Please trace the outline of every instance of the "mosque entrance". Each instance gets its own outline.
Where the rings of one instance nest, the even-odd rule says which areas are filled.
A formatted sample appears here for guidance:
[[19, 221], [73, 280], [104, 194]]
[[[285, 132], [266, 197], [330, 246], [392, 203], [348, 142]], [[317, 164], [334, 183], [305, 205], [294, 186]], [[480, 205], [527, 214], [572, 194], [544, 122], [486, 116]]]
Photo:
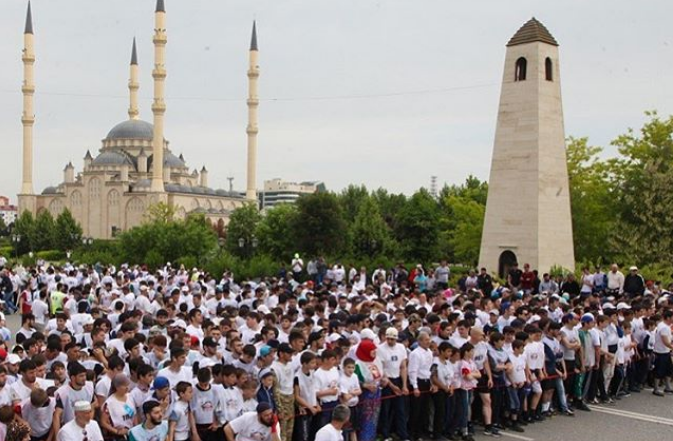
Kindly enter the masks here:
[[510, 250], [505, 250], [500, 254], [498, 266], [498, 273], [500, 278], [505, 278], [514, 264], [518, 262], [515, 253]]

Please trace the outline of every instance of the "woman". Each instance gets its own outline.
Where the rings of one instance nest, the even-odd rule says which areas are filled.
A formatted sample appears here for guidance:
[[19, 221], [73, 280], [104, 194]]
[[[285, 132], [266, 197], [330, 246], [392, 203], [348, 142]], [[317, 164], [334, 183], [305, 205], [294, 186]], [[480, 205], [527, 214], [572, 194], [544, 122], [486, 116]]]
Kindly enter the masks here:
[[106, 438], [116, 441], [126, 440], [127, 435], [130, 429], [139, 423], [139, 417], [135, 410], [134, 404], [129, 394], [130, 379], [124, 374], [117, 374], [112, 381], [111, 393], [103, 405], [103, 410], [101, 414], [101, 426], [105, 432]]
[[358, 441], [374, 441], [376, 437], [380, 406], [381, 392], [381, 388], [387, 385], [387, 380], [383, 375], [383, 369], [380, 361], [376, 359], [376, 352], [377, 348], [374, 342], [365, 338], [360, 342], [356, 351], [356, 364], [355, 373], [359, 380], [362, 391], [360, 398], [360, 422], [357, 435]]
[[416, 275], [413, 280], [414, 285], [418, 288], [420, 292], [425, 292], [427, 288], [427, 281], [428, 279], [421, 265], [418, 265]]

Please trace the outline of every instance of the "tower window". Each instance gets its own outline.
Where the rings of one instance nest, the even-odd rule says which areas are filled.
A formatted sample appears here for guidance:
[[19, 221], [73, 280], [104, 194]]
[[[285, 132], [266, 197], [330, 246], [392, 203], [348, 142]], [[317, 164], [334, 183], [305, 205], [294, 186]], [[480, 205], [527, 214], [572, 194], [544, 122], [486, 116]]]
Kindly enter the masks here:
[[545, 77], [547, 81], [553, 81], [553, 66], [552, 61], [548, 56], [545, 61]]
[[522, 81], [526, 80], [527, 61], [524, 57], [520, 57], [516, 62], [515, 67], [515, 81]]

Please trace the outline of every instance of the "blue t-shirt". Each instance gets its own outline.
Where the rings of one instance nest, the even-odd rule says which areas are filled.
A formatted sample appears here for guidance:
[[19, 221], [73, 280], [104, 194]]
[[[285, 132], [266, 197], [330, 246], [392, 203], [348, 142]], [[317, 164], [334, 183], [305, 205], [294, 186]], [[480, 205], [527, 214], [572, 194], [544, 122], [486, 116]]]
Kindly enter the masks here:
[[145, 429], [144, 424], [140, 424], [132, 428], [129, 433], [129, 441], [165, 441], [167, 437], [168, 431], [168, 424], [165, 420], [162, 423], [151, 430]]

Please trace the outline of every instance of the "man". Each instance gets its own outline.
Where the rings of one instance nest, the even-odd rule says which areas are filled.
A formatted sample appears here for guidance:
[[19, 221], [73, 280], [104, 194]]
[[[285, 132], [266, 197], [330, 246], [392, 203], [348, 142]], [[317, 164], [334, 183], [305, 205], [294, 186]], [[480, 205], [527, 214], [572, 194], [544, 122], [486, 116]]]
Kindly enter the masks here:
[[280, 421], [281, 437], [282, 441], [291, 441], [293, 432], [294, 422], [294, 408], [295, 404], [293, 384], [294, 376], [294, 372], [291, 363], [294, 351], [288, 343], [281, 343], [278, 348], [278, 359], [273, 363], [271, 367], [275, 375], [274, 394], [278, 408], [278, 414]]
[[343, 441], [342, 431], [347, 422], [350, 420], [350, 409], [344, 405], [339, 405], [333, 410], [331, 423], [326, 425], [317, 432], [315, 437], [315, 441]]
[[[59, 433], [62, 424], [70, 423], [77, 415], [76, 404], [81, 402], [92, 403], [95, 397], [93, 383], [86, 381], [87, 373], [86, 368], [78, 362], [73, 362], [68, 365], [69, 382], [60, 387], [55, 393], [56, 405], [53, 424], [54, 428], [54, 433]], [[91, 410], [91, 406], [89, 406], [89, 411]]]
[[540, 285], [539, 289], [540, 293], [545, 293], [549, 295], [558, 294], [559, 288], [558, 284], [554, 281], [548, 273], [543, 273], [543, 279]]
[[624, 275], [620, 272], [617, 264], [612, 264], [610, 272], [608, 272], [607, 277], [607, 291], [608, 295], [622, 294], [624, 286]]
[[645, 290], [645, 283], [643, 278], [638, 272], [638, 268], [635, 266], [631, 266], [629, 269], [629, 273], [624, 279], [623, 290], [625, 294], [630, 298], [638, 297], [643, 295]]
[[573, 399], [573, 403], [574, 407], [580, 410], [586, 411], [590, 410], [582, 400], [582, 374], [584, 365], [582, 363], [582, 345], [579, 338], [578, 321], [578, 317], [573, 313], [569, 313], [562, 317], [563, 326], [560, 332], [560, 340], [563, 352], [563, 357], [567, 370], [567, 375], [564, 383], [564, 387], [569, 396]]
[[526, 263], [524, 265], [524, 270], [521, 275], [520, 282], [520, 286], [524, 293], [532, 293], [534, 286], [535, 276], [534, 272], [530, 269], [530, 264]]
[[433, 356], [432, 352], [429, 348], [431, 341], [429, 334], [425, 332], [420, 332], [418, 338], [418, 347], [409, 354], [408, 372], [410, 385], [413, 390], [413, 396], [411, 400], [411, 416], [409, 422], [409, 427], [412, 439], [417, 439], [427, 434], [429, 423], [429, 414], [430, 394], [436, 392], [436, 387], [431, 384], [431, 369], [433, 362]]
[[37, 331], [34, 327], [35, 321], [35, 317], [32, 313], [22, 314], [21, 325], [19, 330], [17, 331], [15, 339], [17, 344], [22, 344], [26, 340], [32, 337], [32, 335]]
[[74, 414], [74, 419], [64, 425], [57, 433], [56, 441], [103, 441], [103, 437], [98, 423], [92, 419], [92, 407], [90, 401], [78, 401], [73, 404]]
[[523, 273], [518, 266], [518, 262], [514, 262], [513, 265], [508, 274], [507, 281], [509, 286], [511, 290], [515, 292], [519, 291], [521, 283], [521, 280]]
[[480, 291], [486, 296], [490, 296], [493, 289], [492, 277], [487, 271], [485, 267], [480, 268], [480, 273], [477, 278], [477, 284]]
[[163, 412], [160, 403], [154, 400], [151, 400], [144, 403], [142, 407], [145, 418], [145, 422], [134, 427], [129, 431], [128, 438], [129, 441], [165, 441], [168, 434], [168, 425], [167, 421], [163, 421]]
[[395, 423], [395, 431], [400, 440], [408, 440], [406, 411], [405, 406], [406, 397], [409, 393], [407, 383], [407, 351], [403, 344], [398, 343], [398, 330], [391, 326], [385, 332], [386, 340], [377, 348], [377, 358], [381, 361], [384, 375], [389, 381], [388, 385], [383, 389], [382, 395], [388, 399], [381, 401], [381, 433], [384, 441], [390, 441], [391, 426]]
[[671, 327], [673, 324], [673, 311], [665, 310], [662, 316], [663, 320], [658, 324], [655, 331], [654, 350], [655, 359], [654, 364], [654, 387], [653, 394], [657, 396], [664, 396], [661, 387], [663, 382], [665, 386], [664, 392], [669, 393], [673, 393], [673, 387], [671, 384], [671, 376], [673, 376], [673, 362], [671, 356], [671, 351], [673, 348], [673, 343]]
[[298, 253], [296, 253], [293, 259], [291, 264], [292, 266], [293, 278], [298, 281], [300, 281], [304, 265], [303, 261], [300, 257]]
[[256, 412], [247, 412], [230, 422], [224, 429], [225, 436], [227, 441], [280, 441], [277, 428], [278, 420], [268, 403], [261, 403], [257, 405]]
[[177, 347], [170, 350], [170, 364], [165, 368], [160, 370], [157, 375], [168, 379], [170, 383], [171, 388], [173, 388], [181, 381], [191, 382], [193, 376], [191, 368], [184, 366], [187, 356], [185, 349]]
[[36, 387], [37, 374], [37, 366], [35, 362], [29, 359], [25, 359], [20, 362], [19, 367], [20, 379], [12, 383], [10, 387], [10, 394], [13, 404], [17, 405], [29, 397], [32, 390]]
[[442, 291], [447, 289], [450, 276], [450, 270], [446, 260], [442, 260], [439, 265], [435, 270], [434, 275], [435, 273], [436, 284], [437, 288]]

